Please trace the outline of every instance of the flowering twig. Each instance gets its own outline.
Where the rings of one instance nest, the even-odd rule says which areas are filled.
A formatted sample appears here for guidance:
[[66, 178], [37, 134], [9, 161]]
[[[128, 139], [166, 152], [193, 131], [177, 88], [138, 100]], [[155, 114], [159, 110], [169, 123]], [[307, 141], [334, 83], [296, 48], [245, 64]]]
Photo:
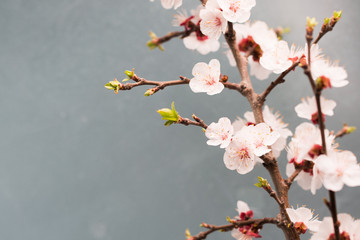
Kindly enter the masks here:
[[[351, 133], [355, 131], [356, 129], [356, 127], [352, 126], [348, 126], [348, 124], [344, 124], [342, 129], [338, 131], [335, 135], [335, 139], [338, 138], [343, 137], [343, 136]], [[334, 134], [333, 131], [332, 134]]]
[[282, 198], [280, 199], [277, 193], [273, 190], [271, 186], [266, 179], [264, 179], [260, 177], [258, 177], [259, 179], [259, 183], [255, 184], [255, 185], [264, 189], [270, 196], [271, 197], [275, 199], [275, 200], [278, 204], [280, 208], [280, 211], [283, 217], [282, 219], [283, 221], [285, 217], [285, 219], [287, 223], [291, 223], [290, 217], [289, 216], [286, 211], [286, 204]]
[[[307, 76], [310, 82], [313, 91], [315, 96], [316, 103], [318, 116], [319, 118], [319, 126], [321, 135], [322, 145], [322, 150], [325, 155], [327, 154], [327, 151], [325, 135], [325, 125], [324, 123], [320, 100], [322, 88], [317, 88], [312, 77], [310, 65], [311, 46], [312, 36], [312, 32], [307, 31], [306, 37], [308, 48], [308, 63], [304, 68], [304, 72]], [[329, 209], [331, 213], [333, 222], [335, 237], [336, 240], [340, 240], [339, 223], [337, 218], [336, 199], [335, 192], [334, 192], [330, 190], [329, 191], [330, 202], [326, 202]]]
[[304, 165], [296, 168], [295, 169], [295, 170], [292, 175], [285, 180], [285, 183], [290, 187], [293, 182], [295, 179], [304, 168], [306, 166]]
[[209, 126], [208, 125], [204, 123], [204, 121], [195, 115], [193, 114], [192, 116], [195, 121], [191, 120], [187, 118], [183, 118], [180, 116], [179, 115], [179, 120], [176, 122], [174, 123], [178, 124], [182, 124], [188, 126], [188, 125], [192, 125], [199, 126], [205, 129]]
[[177, 37], [184, 38], [190, 35], [191, 33], [199, 30], [199, 26], [195, 25], [190, 20], [186, 29], [182, 31], [178, 31], [170, 32], [167, 34], [161, 37], [157, 37], [154, 33], [150, 32], [150, 35], [152, 39], [146, 44], [152, 49], [157, 46], [160, 46], [164, 43], [171, 40], [172, 39]]
[[275, 218], [263, 218], [259, 219], [253, 219], [237, 221], [232, 221], [232, 223], [230, 224], [219, 226], [202, 223], [201, 226], [202, 226], [209, 229], [209, 230], [201, 232], [187, 239], [190, 240], [201, 240], [206, 239], [207, 236], [212, 233], [218, 231], [229, 231], [235, 228], [241, 227], [242, 226], [254, 224], [258, 227], [260, 228], [265, 224], [269, 223], [274, 224], [279, 224], [279, 220]]
[[[180, 78], [179, 80], [161, 81], [153, 81], [138, 77], [135, 73], [130, 79], [136, 82], [134, 83], [125, 83], [117, 82], [117, 89], [118, 91], [123, 90], [130, 90], [135, 87], [146, 85], [152, 85], [156, 87], [154, 87], [149, 89], [145, 92], [145, 96], [149, 96], [169, 86], [181, 85], [185, 84], [189, 84], [190, 80], [192, 80], [188, 78], [183, 76], [178, 77]], [[245, 95], [245, 92], [246, 88], [243, 83], [238, 84], [226, 81], [221, 81], [221, 82], [224, 86], [226, 88], [240, 92], [241, 94]]]
[[262, 94], [260, 94], [260, 98], [259, 101], [261, 102], [265, 102], [266, 98], [271, 91], [278, 85], [284, 82], [286, 82], [285, 81], [284, 77], [290, 72], [296, 68], [300, 63], [300, 61], [296, 61], [295, 63], [280, 75], [275, 81], [271, 82], [269, 86], [266, 88]]
[[333, 30], [333, 29], [338, 21], [341, 17], [342, 10], [337, 12], [335, 11], [333, 16], [332, 16], [330, 20], [329, 18], [325, 19], [325, 20], [319, 33], [317, 37], [314, 42], [314, 44], [318, 43], [321, 38], [327, 33]]

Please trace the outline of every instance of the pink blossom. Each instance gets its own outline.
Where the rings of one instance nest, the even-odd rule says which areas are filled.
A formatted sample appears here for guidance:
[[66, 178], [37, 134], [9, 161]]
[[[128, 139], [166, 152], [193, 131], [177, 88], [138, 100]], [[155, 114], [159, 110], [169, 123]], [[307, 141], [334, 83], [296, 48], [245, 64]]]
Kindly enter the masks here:
[[[172, 8], [176, 9], [182, 5], [182, 0], [161, 0], [161, 2], [162, 6], [166, 9], [170, 9]], [[155, 0], [149, 0], [152, 2]]]
[[280, 40], [282, 41], [278, 41], [275, 47], [269, 51], [264, 52], [261, 58], [260, 59], [260, 64], [265, 68], [272, 71], [277, 74], [281, 73], [286, 70], [292, 65], [292, 61], [290, 58], [290, 50], [286, 41]]
[[[277, 141], [273, 144], [271, 146], [273, 153], [275, 157], [278, 157], [283, 149], [284, 149], [286, 145], [286, 138], [292, 135], [291, 131], [287, 128], [287, 124], [282, 121], [282, 118], [279, 112], [273, 113], [272, 112], [268, 106], [266, 105], [263, 110], [263, 112], [264, 122], [274, 131], [279, 132], [280, 136]], [[243, 115], [245, 119], [237, 118], [233, 123], [233, 125], [236, 131], [240, 130], [243, 126], [250, 125], [255, 123], [255, 119], [253, 113], [254, 112], [247, 112]]]
[[233, 140], [225, 150], [224, 158], [223, 159], [226, 167], [231, 170], [236, 170], [240, 174], [245, 174], [249, 172], [254, 168], [255, 162], [254, 148], [252, 142], [248, 139], [249, 129], [245, 127], [238, 131], [233, 138]]
[[[337, 216], [340, 223], [339, 231], [341, 240], [342, 239], [359, 240], [360, 230], [358, 227], [359, 225], [358, 220], [354, 221], [353, 217], [351, 217], [351, 215], [345, 213], [341, 213]], [[334, 229], [332, 217], [325, 217], [319, 226], [318, 231], [315, 232], [312, 236], [310, 240], [326, 240], [335, 239], [334, 233]]]
[[225, 148], [230, 144], [234, 130], [230, 120], [228, 118], [224, 117], [219, 119], [218, 123], [211, 123], [207, 128], [205, 132], [206, 137], [209, 139], [207, 142], [208, 145], [217, 146], [215, 145], [220, 145], [220, 148]]
[[201, 32], [207, 36], [212, 39], [219, 39], [219, 38], [223, 32], [224, 34], [227, 26], [227, 22], [222, 13], [219, 9], [214, 9], [206, 8], [202, 10], [201, 9], [200, 16], [201, 20], [200, 24], [200, 28]]
[[235, 134], [232, 141], [226, 149], [224, 156], [224, 162], [227, 168], [231, 170], [237, 170], [241, 174], [245, 174], [251, 171], [254, 167], [256, 160], [256, 156], [259, 157], [271, 151], [269, 147], [271, 145], [280, 137], [280, 133], [271, 130], [269, 126], [265, 123], [261, 123], [254, 126], [255, 125], [244, 126], [237, 132]]
[[[257, 238], [261, 237], [259, 234], [259, 229], [254, 228], [252, 223], [251, 225], [246, 225], [238, 228], [234, 228], [231, 233], [232, 237], [233, 237], [238, 240], [250, 240], [254, 237]], [[237, 210], [239, 215], [240, 216], [235, 218], [238, 220], [247, 220], [252, 218], [253, 216], [253, 211], [249, 208], [248, 204], [242, 201], [238, 201], [237, 204]]]
[[[301, 103], [296, 106], [295, 109], [296, 112], [299, 117], [311, 120], [315, 123], [316, 122], [317, 114], [317, 107], [315, 97], [308, 97], [305, 99], [303, 98]], [[325, 99], [324, 97], [321, 97], [320, 100], [322, 112], [325, 115], [331, 116], [334, 114], [333, 110], [336, 106], [336, 102], [332, 100]]]
[[185, 47], [191, 50], [197, 50], [200, 54], [205, 55], [211, 52], [215, 52], [220, 48], [220, 44], [218, 40], [214, 39], [211, 39], [201, 33], [197, 33], [193, 32], [187, 37], [183, 39], [183, 40]]
[[231, 22], [237, 22], [242, 23], [246, 21], [250, 18], [250, 10], [256, 5], [256, 1], [254, 0], [218, 0], [218, 3], [220, 7], [223, 11], [223, 16], [224, 14], [225, 19]]
[[[259, 62], [264, 52], [274, 49], [278, 41], [275, 31], [271, 29], [269, 29], [266, 23], [261, 21], [257, 21], [251, 24], [248, 22], [244, 24], [234, 24], [234, 29], [236, 33], [237, 44], [242, 55], [246, 53], [244, 52], [251, 50], [251, 54], [248, 59], [250, 67], [250, 74], [261, 80], [267, 79], [272, 71], [265, 69]], [[231, 66], [235, 66], [236, 64], [235, 60], [230, 50], [225, 53], [229, 60]]]
[[208, 64], [201, 62], [196, 64], [193, 69], [192, 72], [194, 78], [191, 79], [189, 85], [192, 91], [196, 93], [201, 92], [205, 92], [209, 95], [212, 95], [220, 93], [224, 88], [224, 85], [219, 81], [220, 79], [220, 62], [216, 59], [212, 59]]
[[339, 66], [335, 64], [333, 64], [328, 61], [315, 61], [311, 66], [311, 68], [314, 80], [315, 80], [317, 85], [321, 84], [323, 88], [330, 87], [341, 87], [346, 86], [349, 82], [350, 81], [346, 80], [347, 77], [347, 73], [344, 68]]
[[[288, 146], [288, 154], [287, 159], [288, 157], [289, 162], [294, 162], [297, 164], [301, 164], [304, 160], [313, 161], [315, 156], [312, 150], [317, 150], [314, 148], [318, 145], [322, 146], [321, 145], [321, 136], [319, 128], [310, 123], [304, 122], [297, 127], [295, 131], [295, 135], [292, 139]], [[332, 144], [335, 136], [329, 134], [329, 130], [325, 130], [325, 133], [327, 149], [330, 150], [332, 149]]]
[[[320, 155], [315, 161], [314, 170], [314, 177], [313, 182], [321, 181], [326, 189], [334, 191], [340, 191], [343, 187], [344, 184], [351, 187], [360, 186], [360, 167], [357, 163], [356, 156], [352, 152], [348, 151], [331, 151], [326, 155]], [[312, 188], [312, 193], [315, 194], [316, 189]]]
[[320, 223], [322, 223], [315, 217], [313, 217], [313, 212], [309, 209], [304, 207], [300, 207], [296, 209], [290, 208], [286, 208], [286, 211], [289, 216], [290, 220], [294, 223], [295, 228], [300, 232], [304, 234], [306, 232], [307, 228], [311, 230], [312, 231], [318, 231]]

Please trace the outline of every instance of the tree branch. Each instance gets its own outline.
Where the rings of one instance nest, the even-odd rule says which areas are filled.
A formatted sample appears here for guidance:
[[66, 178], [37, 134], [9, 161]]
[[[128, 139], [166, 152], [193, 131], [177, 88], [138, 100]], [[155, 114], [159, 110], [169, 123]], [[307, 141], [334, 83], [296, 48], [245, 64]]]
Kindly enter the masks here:
[[191, 125], [199, 126], [205, 129], [209, 126], [205, 124], [203, 120], [193, 114], [192, 116], [195, 121], [191, 120], [187, 118], [183, 118], [180, 116], [179, 115], [179, 120], [176, 122], [174, 123], [178, 124], [182, 124], [186, 126]]
[[271, 91], [278, 85], [284, 82], [286, 82], [285, 81], [284, 77], [291, 71], [295, 69], [300, 63], [300, 59], [299, 61], [294, 62], [292, 66], [282, 73], [281, 74], [275, 81], [271, 82], [269, 86], [264, 91], [261, 95], [260, 93], [260, 97], [259, 101], [263, 103], [265, 102], [266, 98]]
[[[314, 81], [312, 77], [310, 66], [311, 44], [311, 39], [309, 35], [307, 33], [306, 37], [308, 46], [308, 63], [305, 67], [304, 73], [306, 74], [309, 80], [313, 90], [315, 97], [316, 102], [319, 121], [318, 120], [321, 136], [323, 153], [326, 155], [327, 153], [326, 141], [325, 136], [325, 126], [322, 112], [320, 98], [322, 89], [320, 88], [316, 88]], [[329, 207], [332, 217], [334, 229], [335, 236], [336, 240], [340, 240], [340, 236], [339, 225], [337, 218], [337, 214], [336, 203], [335, 193], [333, 191], [329, 190], [330, 201], [331, 202], [326, 205]]]
[[331, 31], [332, 31], [335, 26], [337, 22], [337, 21], [334, 20], [332, 16], [332, 20], [331, 18], [330, 24], [323, 24], [321, 29], [317, 37], [314, 42], [314, 44], [317, 44], [322, 37], [327, 33]]
[[252, 219], [241, 221], [234, 221], [233, 223], [225, 225], [219, 226], [202, 223], [202, 226], [209, 229], [209, 230], [201, 232], [196, 235], [191, 237], [192, 238], [188, 238], [188, 240], [201, 240], [206, 239], [207, 236], [212, 233], [218, 231], [229, 231], [235, 228], [236, 228], [247, 225], [256, 224], [256, 226], [260, 228], [261, 227], [265, 224], [271, 223], [272, 224], [279, 224], [279, 220], [276, 218], [263, 218], [259, 219]]
[[300, 167], [295, 168], [295, 170], [291, 176], [287, 179], [286, 178], [285, 183], [288, 185], [289, 189], [295, 179], [304, 168], [305, 165]]
[[[146, 85], [151, 85], [156, 87], [151, 88], [146, 91], [145, 95], [148, 96], [152, 95], [160, 90], [162, 90], [167, 87], [170, 86], [189, 84], [190, 80], [192, 80], [188, 78], [183, 76], [178, 77], [180, 78], [179, 80], [161, 81], [153, 81], [138, 77], [135, 73], [134, 75], [131, 79], [136, 82], [134, 83], [119, 83], [119, 91], [122, 90], [130, 90], [135, 87]], [[232, 89], [230, 90], [235, 90], [244, 95], [245, 95], [245, 92], [246, 88], [243, 83], [238, 84], [230, 82], [227, 82], [221, 81], [225, 88]]]

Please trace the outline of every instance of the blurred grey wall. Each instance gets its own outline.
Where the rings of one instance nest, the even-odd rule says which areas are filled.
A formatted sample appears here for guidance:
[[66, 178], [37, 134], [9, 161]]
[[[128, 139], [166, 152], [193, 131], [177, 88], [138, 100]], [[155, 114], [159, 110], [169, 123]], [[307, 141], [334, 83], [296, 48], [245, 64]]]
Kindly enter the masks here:
[[[186, 86], [169, 88], [146, 99], [143, 94], [147, 88], [139, 88], [116, 95], [102, 86], [115, 77], [122, 79], [124, 70], [135, 67], [137, 75], [155, 80], [177, 79], [179, 75], [191, 77], [191, 70], [195, 63], [217, 57], [221, 62], [222, 72], [228, 74], [231, 81], [239, 81], [239, 74], [228, 63], [222, 51], [204, 56], [186, 49], [180, 40], [174, 40], [164, 45], [166, 52], [149, 51], [146, 46], [149, 29], [160, 35], [177, 29], [169, 25], [175, 11], [162, 9], [159, 0], [152, 3], [146, 0], [0, 0], [0, 107], [1, 111], [0, 164], [0, 239], [21, 240], [150, 239], [183, 239], [186, 227], [194, 234], [202, 230], [198, 226], [203, 221], [215, 224], [224, 224], [226, 216], [235, 216], [236, 200], [246, 201], [254, 209], [256, 217], [276, 215], [277, 207], [265, 192], [253, 187], [258, 175], [269, 177], [260, 166], [248, 175], [242, 176], [225, 168], [222, 159], [224, 150], [208, 146], [200, 128], [179, 126], [164, 127], [156, 110], [170, 105], [171, 101], [175, 101], [177, 109], [183, 116], [190, 117], [193, 112], [210, 124], [224, 115], [232, 119], [250, 109], [246, 101], [239, 94], [225, 89], [222, 94], [211, 97], [205, 94], [195, 94]], [[359, 16], [360, 2], [355, 0], [286, 1], [282, 0], [258, 1], [251, 18], [266, 21], [271, 27], [288, 26], [293, 30], [284, 39], [304, 46], [304, 28], [306, 16], [314, 16], [320, 21], [334, 10], [344, 9], [343, 17], [333, 32], [324, 37], [320, 44], [327, 56], [345, 66], [348, 72], [350, 84], [345, 88], [325, 90], [325, 96], [338, 102], [334, 117], [328, 117], [326, 124], [329, 129], [339, 130], [344, 122], [359, 126], [359, 55], [360, 43]], [[295, 116], [294, 107], [304, 97], [312, 93], [301, 68], [287, 76], [287, 81], [276, 89], [268, 99], [268, 105], [281, 112], [292, 131], [303, 121]], [[329, 214], [321, 199], [328, 194], [322, 189], [315, 197], [294, 184], [290, 197], [292, 206], [305, 204], [314, 209], [321, 219]], [[347, 212], [360, 219], [359, 196], [360, 188], [345, 188], [337, 195], [339, 212]], [[359, 131], [339, 141], [340, 148], [351, 150], [359, 157]], [[266, 225], [262, 233], [265, 239], [282, 239], [281, 231]], [[262, 91], [275, 76], [263, 82], [254, 80], [256, 91]], [[232, 239], [230, 234], [215, 234], [208, 239]], [[184, 0], [184, 8], [196, 7], [197, 1]], [[284, 153], [280, 161], [283, 172], [287, 161]]]

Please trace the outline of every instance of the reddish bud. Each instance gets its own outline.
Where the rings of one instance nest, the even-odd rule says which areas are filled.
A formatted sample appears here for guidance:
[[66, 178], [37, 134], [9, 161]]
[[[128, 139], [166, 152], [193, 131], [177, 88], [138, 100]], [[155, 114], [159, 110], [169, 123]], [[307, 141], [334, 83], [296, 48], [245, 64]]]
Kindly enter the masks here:
[[318, 144], [314, 144], [313, 146], [308, 153], [311, 158], [313, 158], [313, 159], [321, 154], [323, 154], [322, 146]]
[[331, 82], [330, 79], [324, 76], [321, 76], [317, 78], [316, 81], [316, 87], [319, 89], [325, 89], [329, 87], [329, 88], [333, 87], [331, 86]]
[[[319, 124], [319, 119], [320, 121], [319, 117], [318, 112], [315, 112], [313, 115], [312, 113], [311, 120], [313, 123], [314, 124]], [[325, 116], [326, 115], [322, 114], [322, 119], [324, 123], [325, 121]]]
[[[351, 240], [350, 235], [345, 231], [343, 231], [340, 235], [340, 240]], [[333, 233], [329, 236], [329, 240], [336, 240], [335, 234]]]
[[302, 222], [296, 222], [294, 225], [295, 229], [301, 234], [305, 234], [307, 230], [307, 226]]

